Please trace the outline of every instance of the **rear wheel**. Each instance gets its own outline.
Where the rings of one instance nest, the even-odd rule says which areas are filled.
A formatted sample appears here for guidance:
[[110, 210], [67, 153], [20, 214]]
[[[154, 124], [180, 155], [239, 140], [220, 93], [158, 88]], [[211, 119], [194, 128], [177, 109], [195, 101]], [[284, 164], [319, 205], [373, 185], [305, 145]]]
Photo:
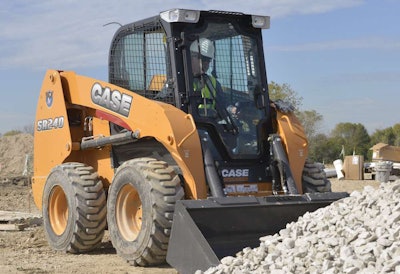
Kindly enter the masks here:
[[114, 178], [109, 190], [107, 205], [108, 215], [108, 226], [112, 242], [119, 255], [134, 265], [146, 266], [151, 265], [157, 265], [165, 262], [173, 215], [176, 201], [181, 199], [184, 195], [183, 189], [180, 184], [180, 179], [173, 169], [164, 162], [149, 158], [138, 158], [126, 162], [119, 167]]
[[55, 250], [73, 253], [77, 253], [89, 251], [95, 248], [101, 242], [106, 224], [106, 199], [102, 184], [93, 168], [80, 163], [65, 163], [53, 169], [47, 179], [44, 189], [42, 203], [42, 212], [44, 225], [46, 236], [50, 245]]
[[327, 192], [331, 192], [331, 182], [327, 178], [322, 164], [314, 162], [310, 160], [307, 160], [304, 167], [302, 179], [303, 183], [303, 191], [304, 193]]

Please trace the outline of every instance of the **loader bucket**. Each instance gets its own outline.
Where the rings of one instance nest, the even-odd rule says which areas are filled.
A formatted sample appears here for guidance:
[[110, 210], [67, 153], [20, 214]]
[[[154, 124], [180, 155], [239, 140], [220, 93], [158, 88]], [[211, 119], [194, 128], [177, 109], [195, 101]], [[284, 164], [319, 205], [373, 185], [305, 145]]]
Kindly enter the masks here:
[[197, 270], [205, 270], [220, 263], [220, 259], [226, 256], [233, 256], [247, 246], [252, 248], [260, 246], [260, 237], [277, 233], [289, 223], [295, 221], [307, 212], [312, 212], [319, 208], [324, 207], [335, 201], [348, 196], [348, 193], [316, 193], [302, 195], [258, 197], [235, 197], [213, 198], [205, 200], [186, 200], [178, 201], [176, 205], [166, 261], [180, 273], [193, 273]]

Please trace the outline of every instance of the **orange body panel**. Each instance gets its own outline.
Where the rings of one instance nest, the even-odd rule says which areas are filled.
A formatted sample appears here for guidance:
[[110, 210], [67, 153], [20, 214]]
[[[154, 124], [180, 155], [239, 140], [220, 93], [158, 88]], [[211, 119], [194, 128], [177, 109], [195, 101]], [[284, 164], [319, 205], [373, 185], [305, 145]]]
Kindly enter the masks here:
[[[60, 164], [70, 155], [72, 148], [71, 136], [68, 125], [68, 119], [60, 75], [55, 71], [48, 71], [45, 76], [39, 97], [35, 122], [34, 143], [34, 174], [32, 181], [33, 196], [36, 205], [41, 209], [42, 203], [42, 192], [48, 175], [53, 167]], [[57, 118], [57, 125], [53, 124]]]
[[[186, 197], [190, 199], [206, 198], [207, 192], [203, 167], [199, 169], [203, 162], [200, 141], [192, 116], [187, 114], [171, 105], [147, 99], [133, 92], [114, 85], [87, 77], [77, 75], [73, 72], [61, 72], [53, 70], [48, 70], [45, 76], [39, 98], [35, 123], [36, 127], [35, 134], [33, 190], [35, 204], [41, 209], [42, 193], [46, 179], [52, 168], [62, 163], [76, 161], [86, 163], [96, 169], [105, 186], [112, 182], [113, 170], [111, 166], [109, 146], [99, 149], [80, 150], [80, 142], [83, 136], [81, 128], [74, 128], [73, 121], [68, 121], [68, 114], [77, 110], [92, 118], [93, 128], [93, 136], [108, 136], [110, 132], [109, 123], [98, 116], [96, 109], [112, 117], [121, 124], [126, 125], [133, 131], [139, 131], [139, 138], [148, 137], [153, 137], [165, 146], [181, 169], [186, 182], [185, 189]], [[55, 118], [63, 119], [63, 123], [54, 125]], [[47, 120], [45, 129], [42, 125]], [[48, 98], [51, 93], [53, 98]], [[50, 121], [53, 125], [49, 126]]]
[[291, 170], [299, 193], [302, 193], [302, 174], [304, 167], [305, 162], [308, 155], [308, 145], [307, 138], [304, 132], [304, 130], [301, 124], [297, 118], [293, 113], [283, 113], [277, 110], [277, 115], [278, 133], [281, 137], [284, 148], [287, 154]]
[[[94, 168], [97, 172], [105, 187], [107, 188], [111, 182], [114, 175], [114, 170], [111, 165], [110, 152], [111, 154], [111, 146], [106, 146], [99, 149], [90, 149], [83, 152], [78, 150], [72, 152], [70, 156], [66, 160], [66, 162], [80, 162], [85, 163]], [[110, 136], [110, 131], [109, 122], [105, 120], [99, 119], [93, 116], [93, 136]]]

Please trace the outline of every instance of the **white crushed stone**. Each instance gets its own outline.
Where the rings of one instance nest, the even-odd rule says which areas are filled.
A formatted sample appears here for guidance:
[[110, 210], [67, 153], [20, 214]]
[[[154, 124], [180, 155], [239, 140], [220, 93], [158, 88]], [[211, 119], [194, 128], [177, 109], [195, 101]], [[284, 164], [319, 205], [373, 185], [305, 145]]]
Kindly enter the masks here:
[[234, 257], [230, 256], [221, 259], [221, 264], [204, 272], [198, 270], [195, 274], [220, 274], [227, 273], [231, 274], [264, 273], [278, 274], [285, 273], [319, 273], [330, 274], [343, 273], [350, 274], [391, 273], [400, 274], [400, 179], [395, 182], [382, 183], [378, 190], [367, 185], [362, 192], [354, 191], [349, 197], [335, 202], [328, 206], [311, 213], [307, 213], [299, 218], [297, 222], [292, 222], [278, 233], [260, 238], [260, 246], [254, 249], [245, 248]]

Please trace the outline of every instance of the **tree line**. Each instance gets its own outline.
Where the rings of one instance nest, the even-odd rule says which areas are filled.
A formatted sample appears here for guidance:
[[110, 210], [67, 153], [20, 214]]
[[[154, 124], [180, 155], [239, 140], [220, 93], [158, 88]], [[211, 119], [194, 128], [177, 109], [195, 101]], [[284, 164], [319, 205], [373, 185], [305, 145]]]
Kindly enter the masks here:
[[0, 137], [4, 137], [17, 135], [23, 133], [29, 134], [33, 135], [34, 133], [34, 125], [32, 124], [24, 126], [22, 129], [15, 129], [8, 131], [3, 134], [0, 133]]
[[272, 82], [268, 85], [269, 89], [270, 99], [273, 101], [279, 99], [286, 101], [293, 105], [296, 115], [302, 124], [308, 139], [309, 145], [309, 158], [317, 162], [330, 163], [347, 155], [363, 155], [366, 161], [372, 161], [372, 154], [371, 147], [380, 142], [395, 146], [400, 146], [400, 123], [394, 125], [390, 127], [380, 130], [376, 130], [373, 134], [369, 135], [364, 125], [357, 123], [353, 123], [345, 122], [337, 124], [329, 134], [320, 133], [319, 128], [323, 120], [323, 116], [314, 110], [300, 110], [303, 98], [296, 93], [288, 84], [279, 84]]

